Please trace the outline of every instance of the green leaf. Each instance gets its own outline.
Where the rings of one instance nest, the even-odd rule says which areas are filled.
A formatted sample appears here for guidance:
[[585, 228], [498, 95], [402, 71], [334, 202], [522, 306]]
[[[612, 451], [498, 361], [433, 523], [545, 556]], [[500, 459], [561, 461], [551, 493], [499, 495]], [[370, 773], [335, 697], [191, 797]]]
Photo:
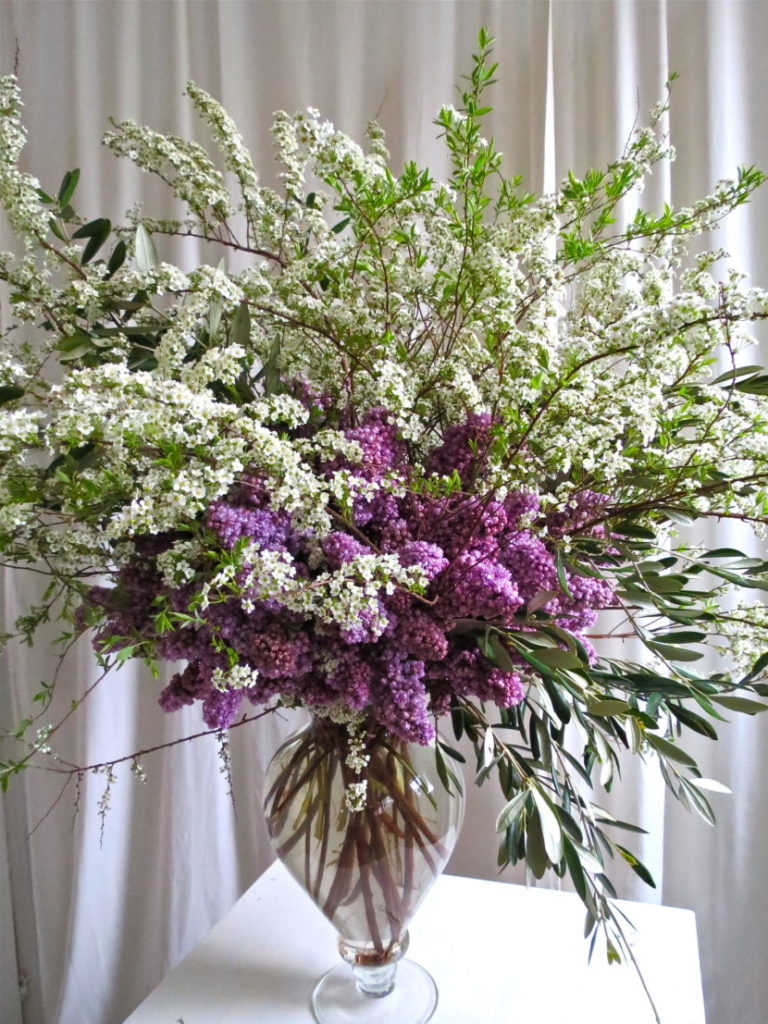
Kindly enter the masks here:
[[572, 654], [559, 648], [538, 648], [533, 654], [538, 661], [551, 668], [562, 669], [570, 669], [583, 670], [585, 666], [579, 658]]
[[684, 589], [686, 581], [684, 577], [678, 575], [662, 576], [650, 574], [643, 577], [643, 581], [648, 588], [654, 593], [661, 594], [672, 594], [681, 592]]
[[545, 850], [552, 864], [557, 864], [563, 858], [563, 832], [559, 821], [550, 803], [541, 791], [534, 787], [531, 791], [539, 816]]
[[78, 331], [75, 334], [63, 337], [58, 340], [55, 347], [59, 352], [70, 353], [82, 345], [87, 345], [89, 350], [92, 346], [91, 337], [83, 332]]
[[532, 728], [532, 734], [537, 735], [539, 751], [538, 758], [546, 769], [551, 769], [552, 765], [553, 757], [552, 745], [548, 728], [546, 722], [539, 719], [536, 715], [532, 714], [531, 718]]
[[617, 819], [601, 808], [595, 807], [595, 810], [600, 812], [595, 815], [595, 820], [600, 823], [609, 825], [612, 827], [617, 828], [637, 834], [648, 834], [647, 830], [634, 824]]
[[668, 705], [670, 713], [681, 723], [694, 731], [711, 739], [717, 740], [718, 736], [714, 727], [708, 720], [686, 708], [671, 704]]
[[587, 786], [592, 786], [592, 780], [590, 774], [581, 762], [576, 759], [571, 752], [564, 748], [560, 750], [560, 755], [571, 764], [572, 767]]
[[485, 731], [482, 748], [482, 760], [481, 769], [488, 769], [493, 763], [495, 744], [493, 729], [489, 726]]
[[751, 377], [744, 381], [735, 384], [735, 389], [743, 393], [759, 395], [768, 395], [768, 374], [762, 374]]
[[526, 832], [526, 861], [531, 871], [538, 880], [542, 877], [547, 868], [548, 863], [541, 822], [538, 812], [535, 808], [528, 820]]
[[90, 261], [109, 236], [111, 229], [111, 221], [105, 218], [98, 218], [75, 230], [72, 236], [73, 239], [88, 239], [86, 244], [81, 254], [80, 262], [83, 266]]
[[731, 381], [758, 372], [762, 372], [764, 368], [758, 365], [751, 365], [747, 366], [732, 368], [708, 383], [714, 385], [726, 381]]
[[710, 698], [713, 702], [730, 710], [751, 715], [753, 715], [768, 710], [768, 705], [751, 699], [738, 696], [728, 695], [714, 696]]
[[547, 590], [540, 590], [531, 598], [526, 607], [527, 613], [530, 615], [541, 608], [553, 598], [558, 596], [558, 592]]
[[518, 793], [503, 807], [496, 820], [496, 832], [504, 832], [522, 812], [525, 806], [529, 791], [526, 789]]
[[693, 786], [700, 789], [723, 794], [730, 795], [732, 791], [726, 786], [715, 779], [707, 778], [694, 778], [689, 780]]
[[347, 226], [350, 222], [351, 218], [347, 217], [340, 221], [331, 228], [332, 233], [337, 234], [341, 233]]
[[551, 702], [553, 711], [562, 724], [568, 724], [572, 716], [571, 708], [567, 699], [568, 691], [566, 687], [559, 685], [550, 677], [543, 675], [541, 680], [541, 684], [545, 691]]
[[652, 888], [656, 888], [656, 884], [651, 874], [645, 866], [629, 850], [618, 844], [614, 844], [622, 857], [630, 866], [637, 875]]
[[596, 854], [577, 843], [572, 843], [577, 854], [582, 867], [593, 876], [600, 874], [604, 869], [603, 865]]
[[648, 742], [658, 753], [667, 758], [692, 768], [697, 768], [697, 763], [691, 755], [663, 737], [654, 734], [646, 731], [646, 738]]
[[706, 551], [700, 556], [704, 559], [729, 557], [727, 558], [745, 558], [747, 557], [745, 553], [737, 549], [731, 548], [719, 548]]
[[4, 404], [22, 397], [25, 393], [24, 389], [18, 387], [13, 385], [4, 385], [0, 387], [0, 405]]
[[660, 506], [659, 511], [663, 511], [666, 518], [670, 521], [685, 525], [696, 521], [697, 515], [691, 511], [671, 506]]
[[107, 266], [108, 277], [113, 276], [125, 261], [127, 253], [127, 248], [124, 240], [119, 240], [116, 245], [109, 259]]
[[701, 660], [703, 656], [701, 652], [690, 650], [683, 647], [682, 649], [670, 644], [660, 643], [653, 641], [648, 641], [647, 646], [667, 659], [671, 661], [680, 662], [691, 662]]
[[235, 345], [235, 344], [247, 349], [250, 343], [251, 320], [249, 307], [247, 301], [243, 300], [238, 306], [232, 318], [229, 331], [229, 340], [230, 344]]
[[64, 363], [73, 362], [81, 358], [94, 352], [94, 348], [90, 341], [85, 341], [75, 345], [62, 353], [59, 357], [59, 362]]
[[213, 341], [218, 331], [220, 325], [222, 314], [222, 307], [220, 301], [213, 301], [210, 306], [208, 317], [208, 336], [209, 342]]
[[556, 569], [558, 581], [562, 591], [567, 597], [572, 598], [573, 596], [569, 587], [562, 556], [562, 553], [559, 549], [556, 554]]
[[50, 218], [48, 223], [51, 231], [58, 239], [64, 242], [68, 241], [59, 222], [54, 218]]
[[501, 671], [509, 673], [514, 671], [514, 666], [509, 653], [506, 647], [500, 638], [497, 633], [491, 633], [488, 640], [492, 655], [492, 659]]
[[751, 579], [705, 563], [706, 571], [720, 578], [739, 586], [749, 589], [756, 589], [768, 591], [768, 581]]
[[135, 241], [135, 259], [138, 270], [142, 273], [146, 273], [153, 269], [159, 262], [157, 251], [152, 237], [143, 224], [139, 223], [136, 228]]
[[705, 822], [713, 826], [715, 825], [715, 816], [710, 804], [706, 797], [693, 785], [691, 780], [680, 778], [680, 789], [677, 794], [682, 803], [692, 806]]
[[280, 368], [281, 338], [277, 337], [273, 342], [268, 359], [263, 368], [264, 382], [264, 390], [266, 395], [276, 394], [281, 390]]
[[744, 681], [750, 681], [761, 673], [768, 665], [768, 650], [758, 657]]
[[438, 745], [448, 756], [460, 763], [466, 763], [466, 758], [461, 752], [450, 746], [442, 740], [438, 740]]
[[447, 793], [457, 792], [458, 794], [462, 794], [463, 788], [460, 779], [447, 765], [438, 746], [435, 746], [435, 759], [438, 776], [443, 786]]
[[555, 811], [563, 829], [564, 839], [568, 837], [575, 842], [583, 842], [583, 834], [582, 829], [570, 813], [563, 807], [559, 805], [555, 805]]
[[103, 218], [97, 218], [81, 226], [73, 232], [72, 239], [80, 239], [89, 238], [100, 235], [103, 231], [103, 226], [105, 223], [109, 224], [111, 229], [111, 222]]
[[571, 841], [568, 837], [564, 837], [563, 850], [565, 862], [577, 893], [582, 900], [586, 899], [587, 891], [586, 879], [577, 853]]
[[645, 527], [642, 527], [635, 523], [625, 521], [614, 525], [611, 532], [627, 537], [645, 540], [656, 540], [656, 534], [651, 530]]
[[608, 698], [587, 702], [587, 710], [590, 714], [600, 716], [611, 716], [621, 714], [625, 714], [632, 711], [632, 706], [626, 701], [618, 699]]
[[80, 169], [76, 168], [66, 173], [63, 178], [58, 194], [58, 201], [61, 208], [65, 207], [71, 199], [79, 180], [80, 174]]
[[683, 630], [657, 634], [658, 641], [668, 644], [681, 644], [698, 643], [706, 641], [707, 634], [699, 631], [692, 631]]
[[461, 707], [454, 705], [451, 708], [451, 719], [454, 735], [457, 741], [461, 740], [464, 730], [464, 714]]

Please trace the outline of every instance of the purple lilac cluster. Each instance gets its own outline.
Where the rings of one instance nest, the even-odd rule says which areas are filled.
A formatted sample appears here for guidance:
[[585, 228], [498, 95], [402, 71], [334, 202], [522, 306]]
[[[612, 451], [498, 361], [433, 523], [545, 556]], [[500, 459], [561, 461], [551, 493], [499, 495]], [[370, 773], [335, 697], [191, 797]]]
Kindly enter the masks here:
[[[434, 717], [448, 710], [456, 698], [475, 698], [509, 708], [524, 699], [523, 671], [502, 671], [483, 656], [475, 638], [488, 622], [510, 629], [525, 629], [522, 619], [532, 599], [559, 626], [576, 634], [593, 624], [599, 610], [614, 602], [612, 587], [601, 579], [566, 572], [567, 590], [560, 585], [553, 545], [562, 535], [585, 531], [600, 537], [600, 528], [590, 526], [605, 505], [605, 497], [586, 490], [577, 494], [566, 509], [545, 515], [535, 493], [514, 491], [501, 500], [482, 495], [478, 481], [493, 429], [490, 417], [471, 415], [464, 424], [450, 428], [424, 462], [429, 475], [459, 477], [463, 490], [448, 494], [420, 493], [411, 487], [398, 497], [383, 488], [373, 497], [355, 502], [348, 531], [339, 529], [322, 538], [320, 563], [307, 538], [296, 533], [286, 512], [271, 507], [268, 487], [258, 475], [245, 476], [226, 498], [212, 503], [200, 525], [207, 546], [230, 550], [240, 542], [289, 554], [298, 576], [310, 580], [320, 572], [335, 571], [359, 555], [374, 552], [396, 555], [402, 566], [421, 566], [428, 587], [421, 595], [398, 588], [389, 594], [382, 588], [375, 615], [362, 615], [352, 628], [342, 629], [288, 611], [277, 601], [244, 600], [234, 595], [197, 611], [199, 621], [157, 633], [153, 613], [160, 602], [184, 613], [198, 590], [194, 582], [174, 589], [162, 580], [155, 559], [177, 539], [169, 535], [139, 539], [133, 561], [122, 571], [115, 589], [93, 588], [87, 601], [104, 615], [97, 645], [116, 635], [131, 643], [141, 637], [162, 659], [187, 662], [161, 694], [160, 705], [169, 711], [200, 700], [204, 719], [211, 728], [226, 728], [240, 715], [243, 699], [259, 705], [277, 696], [315, 708], [339, 703], [359, 711], [405, 739], [426, 743], [434, 737]], [[395, 475], [407, 482], [411, 475], [405, 446], [385, 410], [372, 410], [360, 423], [348, 426], [344, 434], [360, 446], [363, 458], [358, 466], [341, 457], [317, 470], [325, 475], [344, 467], [375, 483]], [[227, 647], [252, 674], [251, 686], [219, 690], [213, 682], [230, 664]]]

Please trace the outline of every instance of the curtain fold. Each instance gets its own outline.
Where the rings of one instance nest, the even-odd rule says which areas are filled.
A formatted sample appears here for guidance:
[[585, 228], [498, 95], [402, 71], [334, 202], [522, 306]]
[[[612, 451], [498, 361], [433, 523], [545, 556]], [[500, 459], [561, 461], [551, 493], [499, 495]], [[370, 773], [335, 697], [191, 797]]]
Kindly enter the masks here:
[[[456, 102], [455, 84], [467, 69], [480, 24], [493, 32], [500, 66], [489, 127], [511, 170], [522, 174], [531, 192], [552, 186], [569, 167], [577, 174], [617, 157], [634, 125], [661, 96], [670, 71], [678, 72], [668, 121], [679, 158], [669, 174], [656, 174], [640, 201], [647, 207], [696, 199], [740, 164], [768, 165], [768, 134], [760, 106], [768, 88], [764, 43], [768, 35], [768, 6], [761, 1], [567, 0], [116, 0], [4, 0], [0, 7], [0, 74], [12, 71], [17, 54], [29, 139], [24, 163], [51, 192], [70, 168], [83, 169], [77, 196], [84, 215], [120, 219], [126, 207], [139, 197], [149, 215], [167, 215], [169, 207], [162, 189], [99, 145], [111, 115], [207, 141], [182, 90], [189, 77], [222, 100], [238, 123], [268, 184], [272, 180], [269, 127], [273, 110], [317, 107], [340, 128], [358, 138], [372, 117], [384, 124], [395, 166], [410, 158], [443, 175], [448, 167], [431, 121], [442, 102]], [[73, 780], [51, 813], [63, 781], [50, 773], [29, 773], [13, 781], [0, 822], [0, 929], [0, 1019], [16, 1024], [118, 1024], [249, 886], [271, 858], [258, 803], [263, 765], [292, 722], [271, 718], [255, 728], [234, 730], [231, 739], [233, 807], [211, 738], [145, 757], [146, 784], [120, 765], [103, 828], [98, 809], [108, 784], [103, 772], [82, 778], [77, 815]], [[768, 815], [761, 783], [768, 773], [764, 723], [749, 719], [722, 726], [720, 744], [700, 747], [703, 771], [732, 786], [735, 796], [718, 799], [719, 828], [713, 832], [667, 799], [657, 773], [627, 765], [625, 782], [608, 799], [614, 812], [651, 830], [638, 848], [660, 882], [656, 894], [628, 878], [622, 894], [696, 909], [709, 1024], [755, 1024], [764, 1017], [768, 898], [761, 883]], [[80, 765], [168, 742], [202, 727], [194, 709], [164, 717], [155, 704], [162, 682], [130, 667], [99, 685], [63, 736], [68, 757]], [[31, 691], [53, 672], [53, 628], [34, 648], [11, 648], [0, 664], [0, 724], [20, 715]], [[738, 211], [711, 243], [725, 246], [758, 283], [768, 284], [768, 194], [760, 194], [748, 210]], [[493, 824], [498, 802], [487, 787], [471, 793], [469, 816], [452, 869], [497, 878]], [[61, 680], [61, 709], [97, 678], [86, 643], [68, 658]], [[3, 576], [3, 626], [35, 595], [34, 581]], [[200, 253], [175, 247], [168, 255], [190, 266]], [[25, 976], [26, 999], [19, 1000], [17, 975]], [[732, 543], [732, 531], [722, 529], [717, 541]]]

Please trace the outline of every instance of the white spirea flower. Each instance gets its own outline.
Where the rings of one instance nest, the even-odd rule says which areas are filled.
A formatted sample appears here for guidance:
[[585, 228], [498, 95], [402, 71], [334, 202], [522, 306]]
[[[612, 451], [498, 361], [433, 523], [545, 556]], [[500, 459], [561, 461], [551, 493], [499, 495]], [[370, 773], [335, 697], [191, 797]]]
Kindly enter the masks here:
[[242, 664], [237, 664], [228, 669], [216, 668], [213, 673], [212, 682], [215, 689], [222, 691], [245, 689], [256, 685], [260, 674], [254, 669]]
[[171, 587], [179, 587], [194, 580], [197, 572], [196, 566], [203, 552], [200, 544], [196, 539], [187, 541], [177, 541], [169, 548], [158, 555], [156, 561], [157, 568], [166, 584]]
[[349, 783], [345, 790], [345, 802], [347, 809], [351, 812], [358, 812], [364, 810], [366, 805], [368, 784], [366, 779], [361, 781]]

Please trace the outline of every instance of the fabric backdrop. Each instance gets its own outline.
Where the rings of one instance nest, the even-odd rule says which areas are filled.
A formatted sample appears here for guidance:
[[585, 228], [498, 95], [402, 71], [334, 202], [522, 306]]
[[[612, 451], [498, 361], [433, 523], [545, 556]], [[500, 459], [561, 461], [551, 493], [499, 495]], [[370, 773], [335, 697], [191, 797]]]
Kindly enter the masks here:
[[[395, 164], [412, 158], [443, 174], [447, 164], [430, 121], [441, 103], [455, 100], [454, 85], [466, 70], [480, 24], [494, 32], [501, 69], [488, 128], [531, 191], [551, 188], [568, 167], [579, 173], [617, 156], [635, 122], [662, 94], [669, 71], [679, 72], [669, 121], [678, 163], [653, 179], [643, 203], [688, 202], [741, 164], [768, 166], [768, 131], [759, 101], [768, 93], [768, 5], [763, 2], [657, 2], [653, 0], [516, 0], [457, 2], [437, 0], [90, 0], [3, 0], [0, 4], [0, 73], [19, 70], [30, 136], [24, 162], [51, 192], [69, 168], [83, 168], [78, 195], [83, 215], [117, 218], [137, 198], [156, 216], [168, 212], [162, 192], [126, 162], [117, 162], [99, 146], [110, 115], [203, 139], [182, 89], [190, 77], [222, 100], [234, 115], [269, 181], [271, 111], [313, 106], [357, 138], [373, 116], [384, 125]], [[271, 718], [261, 727], [234, 731], [231, 739], [233, 806], [212, 739], [182, 745], [144, 759], [150, 777], [142, 785], [125, 765], [118, 771], [102, 832], [105, 774], [89, 773], [76, 793], [52, 773], [30, 772], [14, 781], [0, 808], [0, 1021], [10, 1024], [118, 1024], [217, 920], [272, 859], [258, 809], [262, 768], [289, 722]], [[629, 766], [610, 807], [652, 830], [639, 849], [659, 882], [655, 892], [626, 878], [621, 895], [696, 909], [709, 1024], [756, 1024], [765, 1017], [768, 896], [763, 877], [768, 816], [762, 787], [768, 771], [765, 722], [748, 719], [723, 727], [719, 744], [700, 747], [704, 772], [732, 786], [734, 796], [716, 798], [719, 826], [713, 831], [666, 798], [657, 771]], [[68, 759], [81, 766], [162, 743], [202, 728], [196, 711], [159, 715], [155, 700], [162, 682], [131, 668], [98, 687], [64, 737]], [[54, 627], [32, 650], [13, 648], [4, 657], [0, 687], [0, 726], [20, 715], [27, 699], [54, 670]], [[757, 282], [768, 286], [768, 189], [729, 221], [716, 239]], [[451, 868], [458, 872], [496, 878], [493, 792], [471, 792], [470, 815]], [[61, 708], [96, 679], [86, 644], [68, 659], [61, 677]], [[0, 583], [6, 624], [36, 592], [34, 580], [6, 574]], [[169, 254], [189, 266], [198, 255], [190, 248]]]

